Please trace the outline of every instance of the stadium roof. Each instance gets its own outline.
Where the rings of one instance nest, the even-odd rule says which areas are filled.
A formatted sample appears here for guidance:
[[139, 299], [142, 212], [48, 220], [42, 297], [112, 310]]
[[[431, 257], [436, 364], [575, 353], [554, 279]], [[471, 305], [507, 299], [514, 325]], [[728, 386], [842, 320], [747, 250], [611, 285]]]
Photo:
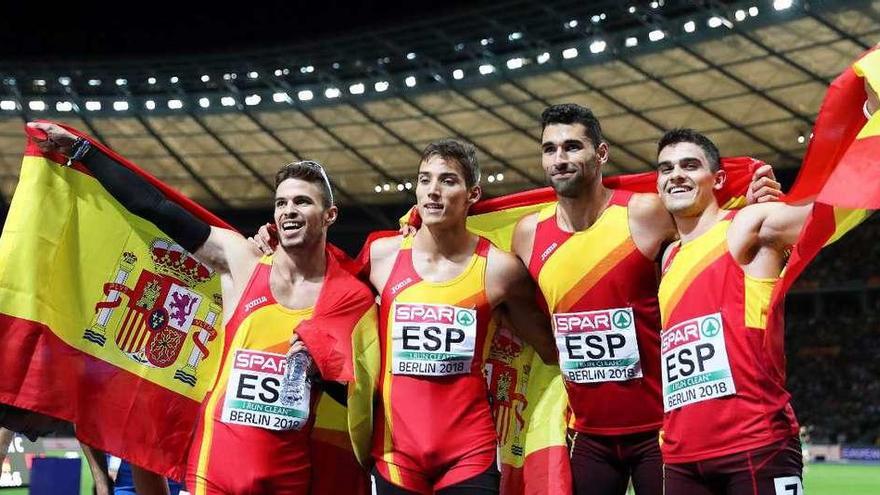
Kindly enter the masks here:
[[611, 149], [610, 174], [647, 170], [655, 158], [655, 142], [665, 129], [687, 125], [707, 133], [726, 155], [750, 154], [782, 167], [796, 167], [805, 150], [813, 122], [828, 83], [857, 56], [879, 39], [880, 13], [877, 3], [787, 0], [735, 2], [593, 2], [557, 1], [516, 1], [288, 46], [232, 54], [154, 58], [0, 62], [0, 201], [8, 202], [18, 178], [23, 121], [40, 118], [61, 120], [92, 134], [172, 186], [211, 208], [265, 207], [278, 166], [297, 159], [315, 159], [327, 165], [341, 201], [369, 208], [376, 203], [408, 202], [420, 150], [431, 140], [452, 136], [473, 141], [479, 149], [486, 193], [496, 195], [540, 184], [538, 115], [548, 103], [575, 102], [591, 107], [599, 117]]

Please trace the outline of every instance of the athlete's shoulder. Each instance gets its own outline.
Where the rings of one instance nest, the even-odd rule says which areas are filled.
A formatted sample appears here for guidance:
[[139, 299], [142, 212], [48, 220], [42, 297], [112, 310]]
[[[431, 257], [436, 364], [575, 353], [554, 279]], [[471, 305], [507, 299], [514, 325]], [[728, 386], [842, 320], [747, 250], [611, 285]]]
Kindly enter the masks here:
[[628, 206], [631, 215], [635, 215], [645, 217], [658, 216], [669, 217], [669, 214], [664, 205], [659, 195], [655, 193], [634, 193], [629, 201]]
[[526, 271], [523, 262], [514, 254], [501, 249], [490, 243], [489, 249], [487, 255], [487, 269], [489, 273], [495, 277], [500, 277], [506, 279], [519, 276]]
[[393, 236], [377, 239], [370, 244], [370, 257], [373, 262], [391, 257], [396, 255], [400, 249], [403, 237], [402, 235]]
[[522, 260], [526, 260], [530, 257], [534, 242], [537, 230], [537, 226], [539, 222], [539, 212], [535, 212], [522, 217], [516, 224], [514, 230], [512, 241], [512, 248], [515, 254]]

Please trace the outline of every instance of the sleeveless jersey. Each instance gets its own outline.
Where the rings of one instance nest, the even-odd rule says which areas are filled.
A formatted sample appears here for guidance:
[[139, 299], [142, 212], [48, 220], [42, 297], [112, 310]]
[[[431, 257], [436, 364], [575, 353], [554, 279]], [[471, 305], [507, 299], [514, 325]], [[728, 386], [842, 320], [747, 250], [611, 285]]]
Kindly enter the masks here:
[[[459, 460], [489, 450], [493, 460], [497, 441], [488, 398], [487, 383], [483, 373], [483, 365], [489, 351], [494, 328], [490, 328], [491, 308], [485, 292], [485, 274], [490, 242], [482, 237], [467, 267], [455, 278], [442, 282], [432, 282], [421, 279], [414, 267], [412, 257], [412, 237], [404, 238], [392, 271], [381, 295], [380, 310], [380, 338], [382, 361], [379, 385], [380, 400], [376, 410], [372, 456], [387, 468], [390, 482], [405, 486], [399, 467], [437, 477]], [[489, 467], [484, 465], [474, 475]]]
[[662, 422], [659, 368], [659, 310], [657, 300], [657, 271], [655, 263], [640, 252], [632, 240], [628, 220], [628, 205], [632, 192], [615, 190], [607, 207], [588, 230], [572, 233], [561, 230], [556, 221], [556, 202], [540, 211], [529, 268], [545, 299], [551, 315], [560, 363], [572, 415], [568, 425], [575, 431], [599, 435], [623, 435], [659, 429]]
[[785, 386], [782, 312], [777, 312], [770, 322], [767, 318], [772, 291], [779, 278], [759, 279], [747, 275], [728, 250], [727, 234], [734, 212], [705, 233], [674, 250], [666, 264], [658, 296], [662, 315], [661, 366], [665, 418], [660, 440], [665, 463], [694, 462], [761, 447], [798, 434], [798, 425]]
[[281, 403], [282, 379], [286, 367], [285, 355], [290, 346], [289, 340], [298, 325], [312, 316], [313, 308], [294, 310], [283, 307], [273, 297], [269, 283], [272, 261], [269, 255], [259, 261], [237, 306], [226, 325], [227, 344], [221, 371], [213, 389], [204, 402], [189, 460], [188, 475], [190, 488], [194, 495], [203, 495], [210, 486], [237, 493], [267, 490], [274, 492], [291, 491], [293, 486], [307, 485], [310, 469], [309, 438], [314, 419], [314, 410], [320, 394], [312, 388], [308, 406], [297, 411]]

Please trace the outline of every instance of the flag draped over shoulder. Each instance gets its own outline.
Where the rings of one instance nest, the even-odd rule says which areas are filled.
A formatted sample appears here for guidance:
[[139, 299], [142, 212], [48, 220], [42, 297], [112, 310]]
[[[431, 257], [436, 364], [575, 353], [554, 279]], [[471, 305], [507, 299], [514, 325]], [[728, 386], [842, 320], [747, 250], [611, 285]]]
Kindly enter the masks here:
[[[530, 346], [520, 340], [500, 322], [495, 322], [499, 326], [486, 363], [486, 368], [498, 436], [502, 475], [501, 490], [503, 495], [571, 493], [571, 477], [566, 440], [567, 401], [559, 366], [545, 364]], [[519, 219], [537, 211], [556, 200], [555, 191], [548, 187], [511, 194], [482, 201], [472, 206], [467, 221], [468, 230], [487, 238], [500, 248], [510, 251], [514, 228]], [[764, 163], [748, 157], [723, 158], [722, 165], [728, 177], [724, 188], [715, 192], [719, 202], [727, 208], [739, 208], [745, 204], [745, 195], [753, 174]], [[656, 193], [656, 172], [607, 177], [603, 182], [606, 187], [648, 193]], [[383, 231], [371, 234], [352, 269], [364, 273], [369, 271], [370, 242], [382, 237], [398, 235], [398, 231]], [[420, 225], [417, 210], [413, 209], [401, 218], [401, 225]]]
[[[4, 371], [0, 384], [0, 402], [74, 423], [77, 436], [88, 444], [175, 479], [182, 479], [188, 450], [201, 403], [216, 380], [225, 351], [220, 279], [150, 222], [127, 211], [79, 164], [64, 168], [62, 156], [47, 156], [29, 139], [18, 184], [0, 242], [0, 362]], [[376, 318], [370, 293], [361, 294], [335, 258], [329, 258], [328, 276], [312, 322], [306, 325], [304, 339], [316, 354], [315, 361], [330, 380], [364, 380], [351, 390], [370, 392], [370, 359], [357, 360], [364, 348], [375, 353]], [[325, 478], [355, 486], [352, 480], [366, 481], [353, 453], [364, 450], [371, 420], [366, 411], [348, 412], [325, 395], [319, 404], [313, 443], [317, 457], [326, 462], [315, 464], [315, 473], [333, 473]], [[207, 223], [224, 229], [230, 226], [104, 146], [89, 139], [105, 153], [155, 186], [167, 197]], [[356, 450], [349, 434], [350, 426], [356, 431]], [[357, 470], [344, 476], [338, 473], [348, 468]]]

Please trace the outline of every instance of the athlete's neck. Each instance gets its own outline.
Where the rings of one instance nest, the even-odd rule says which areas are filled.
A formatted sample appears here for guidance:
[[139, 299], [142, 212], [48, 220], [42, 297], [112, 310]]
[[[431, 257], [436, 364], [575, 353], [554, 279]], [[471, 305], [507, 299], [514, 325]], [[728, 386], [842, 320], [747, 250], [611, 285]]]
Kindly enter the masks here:
[[557, 195], [558, 203], [556, 214], [557, 223], [560, 229], [570, 232], [576, 232], [586, 230], [595, 223], [606, 207], [612, 195], [613, 191], [602, 185], [601, 178], [593, 183], [581, 194], [576, 197], [566, 197]]
[[295, 284], [296, 282], [322, 280], [325, 274], [327, 261], [326, 257], [325, 240], [296, 248], [279, 248], [275, 253], [273, 259], [273, 270], [281, 280]]
[[474, 236], [467, 230], [465, 222], [461, 221], [453, 225], [438, 225], [422, 226], [415, 235], [413, 241], [413, 248], [423, 252], [431, 257], [435, 256], [450, 259], [454, 259], [464, 255], [471, 256], [473, 248], [472, 244]]
[[717, 202], [713, 201], [701, 212], [694, 215], [681, 215], [673, 214], [674, 219], [681, 243], [685, 244], [705, 233], [721, 220], [728, 212], [721, 209]]

